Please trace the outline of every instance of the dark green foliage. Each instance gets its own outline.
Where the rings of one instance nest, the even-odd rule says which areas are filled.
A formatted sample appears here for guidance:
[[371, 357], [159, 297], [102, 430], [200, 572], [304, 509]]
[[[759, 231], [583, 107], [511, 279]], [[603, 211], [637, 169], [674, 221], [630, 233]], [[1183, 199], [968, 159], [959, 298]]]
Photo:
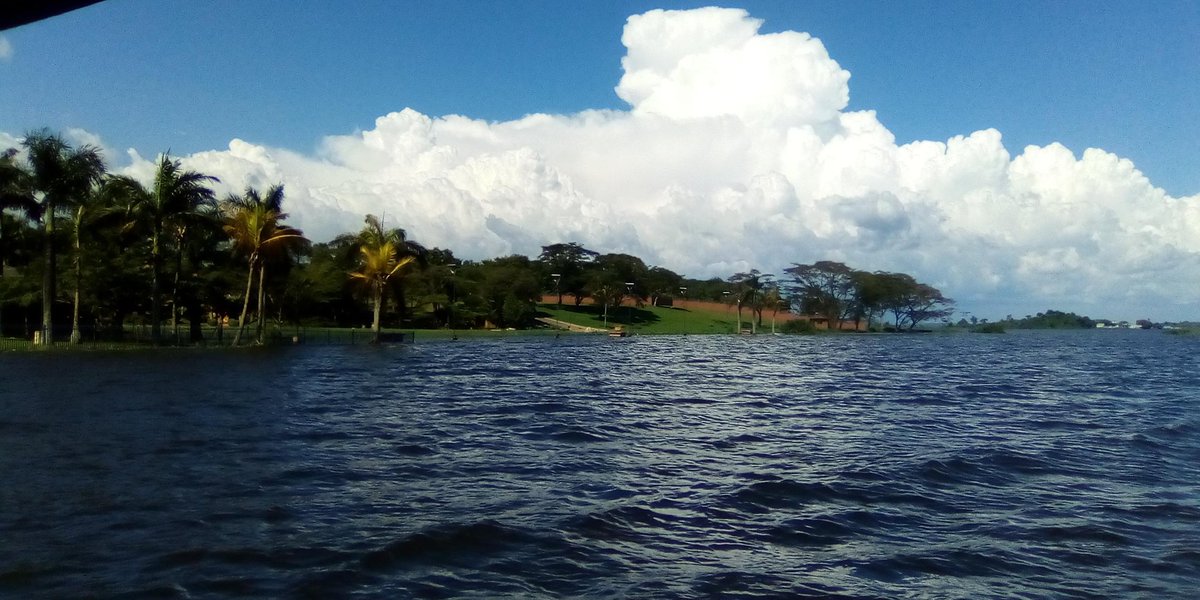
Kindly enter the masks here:
[[538, 281], [537, 272], [529, 258], [518, 254], [462, 266], [460, 277], [468, 283], [461, 288], [463, 292], [474, 292], [463, 307], [465, 311], [478, 315], [495, 326], [520, 328], [531, 326], [536, 315], [536, 303], [540, 299], [542, 288]]
[[814, 334], [818, 331], [812, 321], [805, 319], [795, 319], [784, 323], [779, 326], [779, 330], [783, 333], [794, 334]]
[[1095, 327], [1096, 322], [1085, 316], [1080, 316], [1073, 313], [1066, 313], [1055, 310], [1047, 310], [1046, 312], [1016, 320], [1010, 318], [1004, 322], [1008, 326], [1017, 329], [1089, 329]]
[[681, 285], [687, 287], [686, 291], [681, 293], [681, 297], [685, 299], [719, 302], [724, 301], [724, 293], [729, 291], [729, 284], [723, 279], [714, 277], [709, 279], [703, 280], [686, 278], [682, 280]]
[[683, 285], [683, 278], [678, 274], [668, 269], [656, 266], [650, 268], [645, 274], [643, 279], [642, 288], [648, 296], [651, 306], [659, 306], [666, 299], [671, 299], [679, 292], [679, 288]]
[[791, 277], [791, 282], [786, 287], [791, 297], [791, 304], [803, 314], [820, 315], [826, 317], [833, 328], [840, 329], [841, 323], [855, 310], [857, 291], [854, 270], [842, 263], [831, 261], [820, 261], [812, 264], [795, 264], [784, 272]]
[[798, 264], [785, 270], [793, 279], [786, 287], [791, 294], [791, 304], [805, 314], [821, 315], [828, 319], [832, 328], [839, 329], [844, 321], [853, 321], [857, 326], [865, 319], [869, 325], [876, 318], [892, 313], [894, 330], [914, 330], [920, 323], [938, 319], [945, 319], [953, 314], [954, 301], [943, 296], [941, 292], [932, 286], [918, 282], [908, 274], [880, 272], [871, 273], [854, 270], [841, 263], [823, 261], [811, 264]]
[[1006, 328], [1003, 323], [986, 323], [970, 330], [977, 333], [993, 334], [1006, 333]]
[[562, 296], [570, 293], [574, 298], [577, 307], [587, 295], [588, 271], [599, 254], [576, 243], [558, 243], [542, 247], [542, 254], [537, 258], [542, 267], [546, 291], [555, 293], [558, 297], [558, 303], [562, 305]]

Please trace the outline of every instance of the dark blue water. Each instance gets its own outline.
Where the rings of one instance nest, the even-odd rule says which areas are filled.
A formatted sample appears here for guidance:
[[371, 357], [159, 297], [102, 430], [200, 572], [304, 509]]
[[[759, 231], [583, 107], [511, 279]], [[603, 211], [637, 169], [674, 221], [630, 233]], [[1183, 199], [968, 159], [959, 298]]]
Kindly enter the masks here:
[[1088, 332], [938, 336], [536, 338], [428, 343], [407, 347], [320, 347], [244, 352], [11, 354], [0, 358], [0, 595], [16, 597], [580, 597], [592, 598], [803, 597], [1193, 597], [1200, 581], [1200, 338], [1145, 332]]

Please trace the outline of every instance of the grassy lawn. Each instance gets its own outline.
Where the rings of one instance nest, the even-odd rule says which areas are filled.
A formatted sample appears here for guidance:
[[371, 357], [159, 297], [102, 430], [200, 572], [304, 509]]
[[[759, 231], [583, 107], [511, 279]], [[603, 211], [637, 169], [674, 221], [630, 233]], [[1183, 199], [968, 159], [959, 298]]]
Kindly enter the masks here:
[[[620, 325], [637, 334], [730, 334], [736, 331], [736, 314], [732, 312], [714, 312], [672, 307], [656, 307], [648, 306], [637, 308], [626, 305], [609, 311], [608, 320], [609, 327]], [[555, 304], [539, 304], [539, 311], [548, 317], [574, 324], [599, 328], [604, 328], [602, 308], [590, 305], [575, 306], [565, 302], [561, 309]], [[743, 324], [748, 327], [749, 311], [743, 311]]]
[[[608, 327], [622, 326], [634, 334], [733, 334], [736, 328], [736, 314], [731, 310], [709, 310], [697, 307], [632, 307], [627, 305], [609, 311]], [[370, 329], [286, 325], [270, 328], [269, 335], [273, 344], [289, 345], [293, 335], [300, 335], [308, 344], [366, 344], [373, 337]], [[384, 328], [383, 332], [413, 334], [417, 342], [444, 339], [490, 339], [513, 336], [594, 335], [543, 328], [511, 331], [499, 330]], [[152, 346], [145, 339], [137, 341], [138, 332], [128, 332], [135, 338], [124, 341], [98, 342], [86, 339], [81, 346], [73, 346], [60, 339], [52, 347], [35, 346], [28, 339], [0, 338], [0, 351], [160, 349], [165, 346]], [[539, 304], [539, 315], [574, 324], [597, 328], [604, 328], [602, 308], [590, 305], [575, 306], [567, 302], [560, 309], [555, 303]], [[215, 329], [206, 325], [204, 332], [207, 343], [200, 346], [190, 346], [184, 341], [180, 347], [229, 347], [237, 328], [225, 328], [221, 343], [217, 343]], [[253, 346], [254, 331], [248, 331], [243, 340], [243, 346]], [[743, 311], [743, 327], [749, 327], [750, 311]], [[164, 344], [167, 348], [174, 341], [172, 336], [164, 334]], [[769, 324], [764, 323], [763, 332], [769, 331]]]

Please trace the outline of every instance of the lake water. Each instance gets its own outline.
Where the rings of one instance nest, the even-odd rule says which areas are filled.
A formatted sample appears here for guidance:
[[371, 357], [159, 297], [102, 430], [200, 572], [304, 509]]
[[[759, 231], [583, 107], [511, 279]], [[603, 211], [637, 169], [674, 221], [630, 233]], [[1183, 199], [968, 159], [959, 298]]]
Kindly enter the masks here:
[[543, 338], [430, 342], [400, 347], [307, 347], [241, 352], [0, 354], [0, 596], [161, 598], [248, 597], [540, 597], [629, 598], [780, 597], [1194, 597], [1200, 581], [1200, 340], [1147, 330], [907, 336]]

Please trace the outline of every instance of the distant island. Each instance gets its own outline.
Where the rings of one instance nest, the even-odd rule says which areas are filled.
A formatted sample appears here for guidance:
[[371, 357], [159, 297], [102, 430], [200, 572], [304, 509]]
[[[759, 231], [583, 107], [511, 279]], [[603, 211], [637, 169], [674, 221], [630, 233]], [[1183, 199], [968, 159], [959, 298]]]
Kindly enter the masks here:
[[988, 333], [994, 333], [1009, 329], [1139, 329], [1170, 329], [1185, 328], [1190, 324], [1184, 323], [1159, 323], [1143, 318], [1131, 323], [1127, 321], [1114, 321], [1107, 319], [1093, 319], [1087, 316], [1081, 316], [1074, 313], [1055, 310], [1048, 310], [1034, 315], [1028, 315], [1018, 319], [1010, 315], [999, 321], [973, 318], [969, 320], [964, 317], [954, 324], [958, 327], [969, 328]]

